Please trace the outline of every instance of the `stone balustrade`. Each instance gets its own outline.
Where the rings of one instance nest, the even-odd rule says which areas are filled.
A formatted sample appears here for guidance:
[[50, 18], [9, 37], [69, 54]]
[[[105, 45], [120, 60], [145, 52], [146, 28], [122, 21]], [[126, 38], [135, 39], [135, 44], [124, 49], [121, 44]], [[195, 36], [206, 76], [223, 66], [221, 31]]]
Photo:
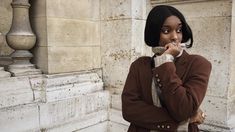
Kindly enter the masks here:
[[30, 75], [41, 74], [41, 72], [38, 68], [37, 70], [34, 65], [30, 63], [30, 60], [33, 56], [33, 54], [28, 51], [34, 47], [36, 41], [36, 37], [31, 28], [29, 18], [29, 9], [30, 5], [27, 0], [13, 0], [11, 4], [13, 9], [13, 13], [12, 24], [9, 32], [7, 33], [6, 38], [8, 44], [11, 48], [15, 50], [11, 55], [13, 62], [14, 63], [8, 66], [8, 71], [10, 71], [13, 77], [14, 76], [23, 76]]

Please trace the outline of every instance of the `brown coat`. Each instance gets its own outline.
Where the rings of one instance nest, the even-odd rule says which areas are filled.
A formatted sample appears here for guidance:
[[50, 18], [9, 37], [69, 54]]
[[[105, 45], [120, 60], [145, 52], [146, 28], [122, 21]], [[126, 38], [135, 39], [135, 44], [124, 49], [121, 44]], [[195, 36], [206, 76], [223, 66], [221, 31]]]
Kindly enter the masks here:
[[[203, 57], [196, 55], [190, 55], [184, 51], [181, 57], [177, 58], [175, 62], [168, 62], [163, 64], [158, 67], [152, 69], [151, 64], [151, 57], [141, 57], [131, 64], [130, 70], [126, 80], [122, 95], [122, 110], [124, 119], [130, 122], [131, 124], [127, 132], [149, 132], [150, 130], [167, 131], [176, 131], [178, 126], [179, 122], [183, 121], [195, 114], [201, 103], [205, 95], [211, 70], [211, 63]], [[160, 108], [153, 105], [151, 90], [152, 78], [157, 77], [160, 81], [165, 108]], [[198, 131], [197, 124], [189, 124], [189, 132], [193, 132]]]

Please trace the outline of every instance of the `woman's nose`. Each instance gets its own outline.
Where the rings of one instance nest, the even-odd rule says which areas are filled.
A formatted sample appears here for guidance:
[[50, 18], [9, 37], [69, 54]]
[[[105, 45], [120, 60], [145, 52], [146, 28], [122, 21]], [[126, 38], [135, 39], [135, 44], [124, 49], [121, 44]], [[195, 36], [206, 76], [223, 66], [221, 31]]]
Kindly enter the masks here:
[[173, 31], [171, 34], [171, 41], [173, 42], [177, 42], [178, 40], [178, 35], [176, 31]]

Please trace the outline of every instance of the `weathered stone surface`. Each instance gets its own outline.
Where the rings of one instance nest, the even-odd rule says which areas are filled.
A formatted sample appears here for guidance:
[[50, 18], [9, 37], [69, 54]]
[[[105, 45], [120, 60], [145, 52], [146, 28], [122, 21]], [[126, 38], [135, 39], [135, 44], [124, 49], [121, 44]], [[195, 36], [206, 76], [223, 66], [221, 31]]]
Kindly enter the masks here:
[[199, 126], [200, 128], [200, 129], [208, 131], [218, 131], [229, 132], [233, 132], [235, 127], [235, 122], [234, 124], [235, 119], [234, 112], [233, 114], [234, 104], [234, 100], [230, 100], [225, 98], [221, 98], [208, 95], [207, 95], [203, 102], [201, 107], [204, 112], [206, 113], [206, 118], [205, 123]]
[[132, 40], [131, 47], [132, 45], [131, 58], [131, 62], [132, 62], [138, 58], [138, 57], [143, 56], [151, 56], [153, 55], [151, 47], [150, 47], [145, 44], [144, 37], [144, 32], [146, 20], [133, 20], [132, 23]]
[[228, 127], [234, 129], [235, 131], [235, 101], [234, 97], [230, 97], [232, 98], [228, 99], [228, 109], [227, 113], [228, 111], [227, 125]]
[[15, 77], [10, 77], [12, 78], [6, 78], [0, 79], [0, 108], [13, 106], [16, 105], [31, 103], [33, 102], [33, 92], [30, 85], [29, 80], [27, 77], [23, 77], [19, 78]]
[[15, 64], [11, 65], [8, 67], [9, 72], [11, 72], [12, 76], [16, 77], [23, 76], [39, 75], [42, 73], [40, 69], [36, 69], [34, 64], [26, 64], [14, 65]]
[[[103, 74], [105, 85], [109, 88], [119, 88], [123, 87], [123, 84], [127, 75], [130, 63], [132, 50], [131, 47], [131, 34], [132, 36], [131, 28], [132, 24], [131, 20], [115, 20], [117, 21], [112, 21], [102, 22], [102, 28], [101, 33], [102, 39], [101, 44], [102, 42], [101, 49], [102, 64], [103, 70]], [[112, 30], [115, 29], [117, 30]]]
[[120, 110], [113, 109], [111, 108], [109, 112], [109, 118], [111, 122], [114, 122], [119, 123], [124, 125], [129, 126], [129, 122], [125, 121], [122, 116], [122, 111]]
[[175, 5], [176, 8], [182, 11], [184, 15], [188, 18], [193, 17], [216, 17], [231, 16], [231, 6], [232, 8], [231, 0], [226, 0], [220, 1], [222, 0], [210, 1], [208, 0], [204, 2], [196, 2], [192, 4], [193, 3]]
[[[107, 127], [108, 127], [106, 122], [108, 119], [108, 112], [104, 110], [100, 111], [99, 111], [86, 115], [86, 117], [80, 118], [78, 120], [71, 122], [49, 129], [45, 129], [46, 131], [51, 132], [63, 132], [72, 131], [81, 132], [85, 131], [85, 132], [89, 130], [94, 130], [99, 132], [103, 132], [102, 130], [105, 132]], [[101, 129], [99, 129], [100, 127]]]
[[131, 18], [138, 19], [144, 19], [146, 16], [146, 0], [137, 0], [139, 1], [133, 0], [114, 0], [116, 1], [111, 0], [107, 1], [108, 0], [101, 0], [101, 20], [110, 20]]
[[113, 109], [120, 110], [120, 112], [122, 108], [121, 95], [122, 94], [111, 94], [111, 108]]
[[[203, 2], [199, 2], [195, 0], [190, 0], [189, 2], [185, 1], [178, 0], [155, 0], [151, 0], [155, 2], [152, 2], [153, 6], [154, 6], [160, 3], [163, 4], [169, 4], [175, 7], [181, 11], [184, 15], [186, 18], [195, 17], [214, 17], [227, 16], [231, 16], [231, 6], [232, 8], [231, 0], [214, 0], [216, 1], [204, 0]], [[175, 3], [175, 1], [179, 2], [177, 3]]]
[[201, 106], [201, 109], [205, 112], [206, 116], [205, 124], [215, 126], [226, 127], [227, 123], [228, 115], [228, 107], [227, 109], [228, 104], [226, 99], [225, 98], [221, 98], [213, 96], [207, 95], [204, 100]]
[[34, 131], [35, 132], [40, 131], [39, 121], [39, 117], [38, 106], [35, 104], [31, 104], [33, 105], [22, 105], [11, 107], [5, 108], [1, 108], [0, 111], [0, 126], [1, 132], [14, 132], [19, 131], [30, 132]]
[[8, 45], [6, 41], [6, 37], [3, 33], [2, 34], [0, 30], [0, 56], [6, 56], [10, 55], [13, 51], [13, 49], [11, 49]]
[[43, 47], [46, 47], [48, 44], [48, 36], [46, 35], [48, 35], [47, 31], [48, 33], [47, 28], [47, 20], [46, 16], [41, 16], [43, 17], [34, 17], [30, 19], [32, 24], [31, 23], [32, 29], [36, 35], [37, 36], [36, 47], [33, 48]]
[[33, 18], [38, 17], [36, 18], [46, 17], [47, 15], [47, 0], [33, 0], [29, 1], [29, 2], [31, 6], [30, 9], [30, 18]]
[[[70, 72], [86, 70], [91, 70], [95, 68], [99, 68], [101, 62], [99, 53], [100, 47], [49, 47], [48, 52], [49, 53], [48, 58], [49, 62], [48, 73], [55, 73]], [[93, 59], [97, 58], [96, 59], [96, 60]]]
[[125, 125], [118, 123], [110, 121], [109, 124], [109, 131], [107, 132], [127, 132], [128, 131], [128, 127], [129, 126]]
[[5, 71], [3, 67], [0, 66], [0, 78], [10, 77], [12, 75], [10, 73]]
[[115, 46], [115, 49], [124, 49], [129, 48], [131, 43], [132, 28], [132, 21], [128, 19], [122, 19], [124, 20], [106, 21], [102, 21], [101, 24], [101, 46], [106, 49], [112, 47], [110, 46]]
[[47, 24], [48, 46], [62, 46], [66, 47], [75, 46], [77, 47], [82, 46], [99, 46], [100, 44], [100, 26], [99, 28], [100, 23], [98, 22], [73, 19], [50, 18], [49, 18], [47, 20]]
[[0, 7], [0, 13], [1, 11], [0, 20], [0, 32], [5, 34], [6, 33], [8, 32], [11, 26], [12, 15], [12, 11], [11, 4], [12, 1], [6, 0], [1, 0]]
[[68, 18], [71, 19], [79, 19], [88, 20], [86, 19], [93, 20], [99, 20], [100, 16], [99, 9], [100, 11], [100, 0], [91, 0], [93, 1], [87, 0], [72, 0], [68, 1], [60, 0], [61, 1], [55, 0], [50, 0], [48, 1], [47, 2], [47, 13], [48, 17]]
[[106, 122], [96, 124], [87, 128], [85, 128], [74, 132], [111, 132], [109, 131], [108, 130], [108, 121], [104, 121]]
[[139, 0], [137, 1], [135, 0], [130, 1], [132, 2], [131, 9], [132, 18], [141, 20], [146, 19], [147, 15], [146, 11], [147, 3], [148, 0]]
[[93, 72], [79, 72], [75, 73], [68, 73], [51, 75], [47, 75], [41, 76], [31, 77], [29, 81], [34, 94], [34, 101], [38, 102], [50, 102], [67, 99], [67, 98], [71, 98], [99, 91], [103, 91], [103, 83], [100, 77], [97, 73]]
[[131, 18], [131, 4], [132, 0], [108, 0], [110, 1], [105, 0], [101, 0], [100, 4], [101, 6], [101, 20], [119, 19], [130, 18]]
[[120, 110], [112, 109], [111, 107], [109, 114], [109, 120], [110, 118], [109, 127], [109, 132], [127, 132], [129, 124], [129, 122], [125, 121], [122, 116], [122, 111]]
[[[229, 95], [227, 95], [233, 99], [235, 98], [235, 83], [232, 82], [235, 82], [235, 37], [234, 39], [235, 31], [235, 18], [234, 16], [235, 10], [233, 10], [233, 17], [231, 17], [231, 37], [230, 37], [231, 39], [229, 56], [230, 58], [229, 60], [230, 64], [229, 62], [230, 68], [230, 79], [228, 81], [233, 83], [229, 83], [229, 87], [228, 91]], [[235, 7], [235, 2], [233, 2], [233, 7]], [[234, 110], [234, 115], [235, 113], [235, 108]]]
[[[229, 72], [229, 61], [230, 45], [230, 21], [229, 17], [214, 17], [210, 18], [201, 18], [189, 19], [189, 22], [194, 32], [194, 44], [192, 48], [188, 50], [190, 53], [194, 54], [198, 54], [203, 56], [209, 60], [212, 64], [212, 70], [210, 79], [209, 83], [209, 87], [207, 92], [210, 96], [211, 95], [222, 97], [226, 97], [228, 94], [228, 87], [229, 83], [228, 81], [230, 77]], [[201, 25], [206, 25], [204, 26]]]
[[[42, 104], [38, 107], [40, 107], [40, 117], [41, 115], [40, 121], [41, 127], [46, 129], [60, 126], [61, 125], [72, 122], [77, 121], [81, 123], [84, 123], [85, 127], [92, 125], [92, 124], [81, 122], [83, 120], [94, 119], [95, 124], [98, 122], [107, 120], [107, 115], [101, 114], [100, 115], [99, 111], [103, 111], [107, 112], [108, 111], [109, 101], [109, 93], [104, 91], [103, 92], [99, 92], [83, 95], [81, 95], [76, 98], [67, 99], [59, 101]], [[99, 118], [95, 118], [95, 116], [100, 116], [98, 115], [102, 116]], [[80, 129], [78, 128], [77, 128], [73, 130]]]
[[[235, 38], [233, 37], [235, 32], [235, 20], [234, 13], [235, 13], [233, 9], [233, 15], [231, 23], [231, 42], [230, 47], [231, 45], [230, 52], [230, 58], [229, 62], [230, 60], [229, 66], [230, 64], [230, 79], [227, 81], [231, 82], [229, 83], [228, 96], [228, 126], [230, 126], [235, 132], [235, 83], [232, 82], [235, 82], [235, 51], [234, 52], [235, 48]], [[233, 8], [235, 5], [233, 1], [233, 3]]]
[[58, 100], [62, 100], [68, 98], [75, 97], [81, 95], [83, 95], [103, 90], [103, 83], [100, 77], [95, 73], [89, 73], [85, 74], [73, 73], [74, 74], [69, 74], [47, 75], [48, 79], [45, 80], [46, 96], [46, 100], [49, 102]]
[[33, 61], [33, 62], [37, 67], [38, 68], [45, 74], [48, 74], [48, 47], [40, 46], [41, 47], [37, 47], [33, 49], [34, 56]]

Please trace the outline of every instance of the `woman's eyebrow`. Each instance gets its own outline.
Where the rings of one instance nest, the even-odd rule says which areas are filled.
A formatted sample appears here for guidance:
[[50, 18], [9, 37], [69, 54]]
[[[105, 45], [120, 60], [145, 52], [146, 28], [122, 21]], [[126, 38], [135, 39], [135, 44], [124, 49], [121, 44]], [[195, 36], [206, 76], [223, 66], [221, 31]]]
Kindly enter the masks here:
[[[170, 27], [172, 26], [169, 24], [170, 25], [166, 24], [165, 24], [161, 27], [167, 27], [165, 28]], [[177, 27], [178, 26], [182, 26], [182, 23], [178, 23]]]

